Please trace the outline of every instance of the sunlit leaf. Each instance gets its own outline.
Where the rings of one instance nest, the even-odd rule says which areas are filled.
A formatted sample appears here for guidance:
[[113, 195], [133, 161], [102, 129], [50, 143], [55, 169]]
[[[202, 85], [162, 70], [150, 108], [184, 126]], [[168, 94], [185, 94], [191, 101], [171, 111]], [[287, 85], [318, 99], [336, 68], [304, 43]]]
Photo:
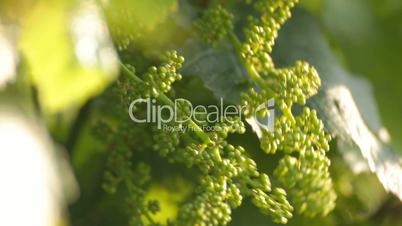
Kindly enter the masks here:
[[[151, 31], [167, 17], [171, 11], [175, 10], [177, 6], [177, 0], [137, 0], [133, 1], [119, 0], [107, 0], [101, 2], [105, 14], [114, 40], [120, 49], [126, 48], [133, 39], [141, 38], [146, 32]], [[164, 35], [162, 32], [160, 35]]]
[[39, 2], [24, 19], [23, 24], [20, 43], [21, 50], [28, 63], [32, 82], [38, 90], [40, 102], [46, 112], [58, 112], [70, 107], [81, 105], [89, 98], [101, 92], [115, 76], [117, 71], [117, 59], [113, 48], [108, 38], [107, 30], [96, 8], [87, 5], [71, 14], [66, 10], [68, 5], [62, 2], [53, 3]]
[[148, 190], [147, 195], [147, 200], [158, 200], [161, 210], [155, 214], [154, 219], [156, 221], [163, 224], [169, 219], [175, 219], [179, 211], [180, 204], [184, 201], [191, 192], [192, 188], [190, 184], [182, 178], [178, 177], [173, 178], [169, 178], [163, 181], [163, 183], [155, 183], [151, 184]]

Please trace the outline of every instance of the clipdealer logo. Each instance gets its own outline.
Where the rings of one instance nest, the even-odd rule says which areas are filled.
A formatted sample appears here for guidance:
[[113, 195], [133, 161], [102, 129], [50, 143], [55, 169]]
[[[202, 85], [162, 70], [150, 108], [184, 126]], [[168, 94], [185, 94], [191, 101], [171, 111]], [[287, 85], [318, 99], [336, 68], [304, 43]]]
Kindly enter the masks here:
[[[205, 125], [205, 124], [210, 125], [226, 120], [230, 121], [232, 117], [239, 117], [241, 120], [243, 116], [241, 113], [244, 107], [233, 105], [224, 105], [223, 99], [221, 98], [218, 105], [194, 105], [188, 100], [181, 98], [175, 99], [172, 105], [158, 104], [156, 99], [150, 98], [143, 99], [142, 97], [131, 102], [128, 109], [129, 116], [132, 121], [136, 123], [155, 123], [158, 129], [171, 130], [176, 129], [169, 126], [172, 124], [177, 125], [181, 128], [175, 128], [181, 130], [192, 129], [183, 127], [189, 120], [191, 120], [198, 124]], [[253, 121], [259, 126], [265, 128], [269, 131], [273, 131], [274, 127], [275, 110], [274, 109], [275, 103], [273, 97], [265, 103], [258, 106], [253, 117]], [[146, 114], [141, 117], [135, 114], [135, 109], [140, 105], [145, 105], [146, 110]], [[268, 111], [267, 116], [262, 118], [258, 116], [257, 112], [265, 109]], [[186, 114], [182, 114], [181, 106], [184, 102], [189, 110]], [[204, 130], [214, 130], [213, 126], [204, 126]]]

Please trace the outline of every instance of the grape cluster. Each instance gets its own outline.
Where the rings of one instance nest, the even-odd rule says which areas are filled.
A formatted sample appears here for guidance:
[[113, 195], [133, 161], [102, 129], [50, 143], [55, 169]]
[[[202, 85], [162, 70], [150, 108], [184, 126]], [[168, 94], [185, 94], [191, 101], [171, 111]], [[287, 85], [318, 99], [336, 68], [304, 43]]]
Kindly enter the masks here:
[[284, 23], [291, 15], [290, 10], [299, 0], [259, 0], [254, 3], [254, 7], [261, 15], [259, 19], [249, 17], [249, 25], [244, 29], [245, 39], [241, 46], [241, 50], [240, 55], [243, 60], [249, 64], [254, 65], [257, 69], [272, 68], [274, 65], [270, 54], [272, 51], [273, 46], [278, 35], [278, 31]]
[[317, 114], [315, 110], [311, 110], [307, 107], [304, 107], [302, 113], [296, 117], [294, 122], [289, 122], [289, 120], [285, 115], [275, 120], [275, 131], [263, 131], [263, 136], [264, 138], [261, 143], [261, 148], [267, 153], [274, 154], [278, 150], [284, 151], [286, 153], [291, 153], [306, 148], [313, 147], [318, 150], [329, 151], [329, 144], [331, 137], [325, 133], [322, 121], [318, 119]]
[[[152, 130], [153, 149], [158, 150], [159, 154], [163, 157], [165, 157], [170, 153], [174, 152], [179, 144], [180, 142], [180, 133], [178, 132], [173, 131], [171, 132], [167, 132], [157, 128], [158, 127], [154, 126], [153, 125]], [[173, 127], [173, 124], [169, 125]]]
[[[172, 163], [181, 164], [198, 170], [198, 185], [195, 189], [191, 198], [181, 206], [177, 218], [169, 221], [168, 225], [217, 225], [227, 225], [231, 219], [232, 209], [237, 208], [245, 197], [249, 197], [255, 205], [264, 213], [271, 216], [275, 222], [284, 223], [291, 217], [293, 208], [286, 199], [286, 192], [280, 188], [271, 188], [271, 183], [267, 174], [258, 171], [256, 162], [247, 155], [246, 150], [241, 146], [235, 146], [227, 142], [228, 135], [235, 133], [244, 134], [245, 126], [239, 117], [222, 118], [216, 123], [210, 125], [213, 129], [209, 131], [200, 130], [199, 125], [190, 119], [183, 123], [172, 121], [165, 125], [179, 128], [184, 126], [195, 127], [185, 132], [179, 130], [167, 131], [159, 129], [156, 125], [133, 128], [124, 122], [117, 125], [117, 129], [109, 129], [116, 132], [112, 139], [111, 153], [108, 159], [108, 171], [105, 172], [104, 189], [111, 193], [115, 192], [119, 184], [125, 184], [128, 195], [128, 201], [130, 212], [131, 225], [157, 225], [152, 219], [152, 215], [160, 209], [156, 201], [149, 202], [145, 201], [146, 186], [150, 179], [149, 172], [142, 165], [140, 169], [133, 170], [132, 159], [132, 150], [138, 149], [138, 143], [149, 144], [141, 148], [145, 150], [150, 149], [156, 151], [163, 158]], [[177, 69], [182, 65], [183, 59], [174, 53], [169, 53], [159, 68], [152, 67], [142, 76], [136, 76], [133, 66], [123, 66], [124, 76], [119, 80], [117, 94], [127, 98], [120, 98], [121, 101], [134, 96], [143, 98], [153, 96], [159, 101], [170, 106], [173, 102], [164, 93], [168, 92], [173, 82], [178, 79]], [[177, 115], [178, 119], [189, 116], [189, 107], [187, 101], [179, 101]], [[147, 134], [150, 142], [145, 138], [140, 141], [131, 141], [140, 135], [134, 131], [141, 131], [141, 134]], [[146, 111], [140, 107], [135, 111], [142, 112]]]
[[147, 218], [152, 221], [151, 215], [157, 213], [159, 210], [159, 206], [156, 200], [152, 200], [146, 201], [145, 198], [146, 190], [144, 189], [150, 180], [150, 168], [147, 164], [140, 162], [134, 167], [132, 163], [132, 151], [125, 145], [117, 145], [120, 143], [113, 143], [118, 146], [111, 152], [106, 165], [107, 169], [104, 174], [104, 180], [102, 186], [105, 191], [111, 194], [115, 193], [121, 184], [125, 186], [128, 194], [126, 200], [128, 212], [130, 216], [130, 225], [132, 226], [145, 225], [144, 218]]
[[[244, 197], [250, 197], [255, 206], [257, 207], [264, 213], [271, 216], [274, 221], [280, 223], [286, 223], [288, 218], [292, 216], [291, 212], [292, 208], [286, 198], [286, 192], [282, 189], [276, 188], [271, 191], [271, 183], [267, 174], [258, 171], [256, 163], [252, 159], [248, 157], [244, 148], [240, 146], [234, 146], [226, 142], [226, 138], [229, 133], [244, 133], [245, 129], [243, 124], [238, 118], [234, 118], [225, 122], [222, 122], [216, 125], [219, 129], [209, 134], [211, 138], [211, 142], [204, 147], [196, 146], [191, 147], [193, 155], [194, 164], [200, 169], [202, 173], [200, 186], [196, 190], [194, 201], [190, 202], [183, 206], [182, 210], [179, 216], [180, 222], [192, 222], [187, 225], [226, 225], [231, 219], [230, 215], [232, 210], [240, 205]], [[187, 158], [186, 162], [191, 161]]]
[[161, 58], [165, 63], [159, 67], [154, 66], [149, 68], [147, 72], [143, 76], [143, 80], [146, 86], [145, 90], [152, 91], [149, 93], [145, 93], [145, 97], [151, 96], [156, 97], [161, 93], [167, 93], [171, 88], [172, 83], [176, 81], [181, 79], [183, 77], [177, 72], [182, 66], [184, 59], [182, 56], [178, 56], [176, 51], [169, 51]]
[[252, 201], [255, 205], [261, 209], [263, 213], [272, 217], [273, 221], [277, 223], [286, 224], [289, 218], [293, 217], [292, 216], [293, 207], [289, 204], [286, 198], [286, 194], [285, 190], [279, 188], [275, 188], [272, 193], [268, 195], [260, 190], [253, 190], [253, 196]]
[[178, 80], [181, 80], [182, 76], [177, 72], [182, 66], [184, 59], [183, 57], [178, 55], [176, 51], [169, 51], [160, 57], [163, 62], [164, 63], [157, 67], [152, 65], [142, 76], [136, 76], [136, 71], [134, 67], [130, 65], [123, 65], [123, 68], [135, 76], [130, 76], [124, 77], [118, 81], [119, 89], [120, 94], [125, 97], [124, 100], [138, 98], [146, 98], [153, 97], [157, 98], [161, 93], [167, 93], [171, 88], [172, 83]]
[[333, 185], [329, 173], [328, 168], [330, 164], [330, 160], [322, 154], [311, 149], [300, 154], [298, 158], [287, 155], [282, 159], [281, 159], [277, 168], [274, 173], [279, 179], [282, 184], [290, 191], [290, 195], [292, 198], [292, 203], [300, 214], [312, 217], [319, 216], [326, 216], [335, 206], [336, 195], [333, 189]]
[[[270, 132], [264, 131], [261, 147], [268, 153], [275, 153], [278, 149], [286, 153], [285, 157], [279, 161], [279, 164], [274, 173], [282, 184], [290, 191], [292, 202], [298, 212], [312, 217], [318, 215], [326, 215], [335, 207], [336, 195], [333, 189], [333, 186], [329, 172], [330, 161], [326, 156], [325, 152], [329, 151], [329, 142], [332, 138], [324, 132], [324, 126], [321, 120], [318, 119], [315, 111], [305, 107], [302, 113], [295, 118], [295, 123], [289, 123], [285, 116], [276, 121], [276, 126], [275, 131]], [[291, 156], [295, 151], [298, 155], [298, 157]]]
[[[247, 117], [268, 115], [265, 103], [272, 98], [279, 104], [280, 118], [275, 119], [275, 131], [262, 130], [261, 149], [267, 153], [283, 152], [284, 156], [279, 162], [274, 174], [283, 188], [272, 185], [268, 175], [258, 170], [256, 162], [251, 158], [243, 147], [230, 144], [227, 139], [230, 134], [243, 134], [246, 128], [240, 117], [224, 118], [215, 124], [201, 123], [189, 119], [184, 122], [172, 121], [163, 125], [180, 129], [171, 131], [162, 130], [154, 125], [144, 125], [133, 128], [123, 121], [113, 130], [117, 134], [107, 139], [112, 141], [109, 147], [112, 151], [108, 159], [104, 188], [107, 192], [114, 193], [120, 184], [124, 184], [127, 191], [131, 225], [160, 225], [151, 218], [161, 208], [156, 200], [145, 201], [147, 185], [151, 179], [148, 166], [141, 163], [135, 166], [132, 160], [132, 151], [140, 149], [154, 151], [169, 162], [186, 166], [196, 171], [198, 183], [193, 192], [180, 207], [177, 218], [168, 220], [167, 225], [188, 226], [210, 226], [226, 225], [230, 222], [232, 210], [240, 206], [246, 197], [263, 213], [271, 217], [274, 222], [285, 224], [292, 215], [293, 209], [308, 216], [324, 215], [333, 209], [336, 197], [328, 170], [330, 162], [326, 155], [331, 137], [325, 133], [322, 121], [318, 119], [316, 112], [305, 107], [301, 113], [295, 115], [292, 108], [294, 104], [304, 105], [307, 99], [316, 93], [320, 85], [320, 79], [314, 68], [302, 61], [297, 61], [294, 67], [276, 69], [271, 57], [272, 48], [281, 26], [290, 16], [290, 10], [298, 0], [259, 0], [254, 4], [259, 17], [249, 17], [250, 24], [245, 30], [245, 37], [242, 43], [233, 32], [232, 15], [220, 6], [208, 10], [194, 26], [205, 41], [214, 45], [223, 38], [229, 38], [253, 83], [248, 91], [241, 94], [242, 114]], [[185, 60], [175, 52], [169, 52], [161, 57], [162, 63], [156, 67], [151, 67], [139, 76], [133, 66], [122, 65], [124, 74], [117, 83], [117, 92], [124, 106], [134, 98], [155, 98], [158, 102], [174, 107], [174, 103], [167, 95], [175, 81], [180, 80], [181, 76], [178, 71]], [[184, 101], [179, 101], [176, 118], [183, 119], [190, 115], [188, 103]], [[134, 110], [140, 114], [146, 112], [141, 106]], [[212, 130], [203, 130], [201, 126], [212, 126]], [[290, 196], [289, 203], [287, 192]]]
[[[292, 203], [298, 212], [308, 216], [325, 215], [333, 209], [336, 198], [329, 172], [330, 161], [326, 156], [329, 146], [330, 136], [326, 134], [322, 121], [318, 119], [316, 112], [305, 107], [301, 113], [295, 116], [293, 109], [294, 104], [305, 105], [308, 98], [316, 94], [321, 84], [317, 71], [307, 63], [302, 61], [297, 61], [293, 67], [283, 68], [276, 68], [271, 57], [272, 48], [278, 35], [279, 29], [291, 15], [290, 10], [296, 4], [298, 0], [258, 0], [253, 4], [259, 16], [248, 18], [249, 24], [244, 30], [244, 42], [240, 41], [233, 31], [221, 33], [229, 38], [244, 66], [252, 82], [250, 89], [240, 95], [242, 112], [246, 118], [255, 117], [266, 117], [268, 112], [265, 105], [269, 99], [273, 98], [278, 105], [280, 112], [280, 118], [275, 119], [275, 128], [272, 132], [262, 127], [261, 149], [267, 153], [273, 154], [279, 151], [285, 152], [285, 157], [280, 161], [274, 173], [279, 180], [290, 193]], [[286, 218], [290, 217], [291, 208], [281, 208], [288, 210], [278, 214], [279, 218], [272, 217], [278, 222], [284, 223]], [[259, 193], [253, 201], [258, 207], [267, 202], [262, 194]], [[281, 206], [273, 203], [270, 210]]]
[[222, 178], [223, 179], [217, 179], [211, 176], [207, 176], [201, 179], [201, 183], [197, 190], [199, 190], [191, 202], [186, 203], [182, 208], [180, 214], [178, 218], [178, 226], [195, 225], [227, 225], [230, 220], [231, 211], [231, 207], [228, 202], [235, 195], [239, 196], [239, 191], [237, 190], [227, 189], [226, 180]]
[[265, 86], [274, 91], [275, 93], [274, 97], [278, 104], [281, 110], [292, 107], [293, 103], [296, 103], [302, 105], [306, 105], [306, 100], [317, 93], [321, 83], [320, 79], [316, 70], [306, 62], [297, 61], [294, 67], [281, 69], [272, 70], [267, 73], [262, 72], [261, 75], [265, 81]]
[[241, 93], [240, 96], [241, 103], [240, 104], [242, 107], [242, 114], [247, 118], [254, 117], [252, 116], [264, 117], [268, 116], [268, 112], [266, 108], [265, 104], [267, 101], [272, 95], [271, 93], [266, 91], [267, 90], [262, 90], [258, 92], [253, 88], [251, 88], [246, 91]]
[[[140, 98], [142, 93], [145, 93], [145, 87], [137, 83], [130, 77], [121, 77], [116, 81], [116, 85], [113, 87], [115, 91], [116, 92], [117, 92], [121, 102], [129, 104], [132, 100]], [[135, 68], [130, 65], [126, 65], [124, 66], [134, 74], [136, 74]], [[130, 84], [135, 84], [133, 85]]]
[[241, 57], [243, 61], [256, 66], [259, 69], [266, 68], [270, 68], [274, 65], [271, 57], [269, 53], [272, 51], [273, 44], [273, 40], [270, 39], [277, 36], [278, 28], [275, 29], [271, 26], [267, 26], [259, 25], [257, 20], [254, 18], [249, 18], [249, 25], [244, 32], [246, 37], [245, 41], [241, 46]]
[[202, 20], [195, 21], [194, 27], [195, 26], [199, 36], [206, 42], [211, 44], [215, 44], [229, 33], [233, 28], [232, 19], [234, 17], [221, 6], [216, 7], [207, 11], [203, 16]]
[[[137, 150], [144, 150], [152, 144], [149, 138], [149, 133], [144, 127], [140, 127], [133, 129], [130, 125], [130, 121], [124, 118], [127, 114], [124, 108], [118, 108], [113, 111], [117, 115], [116, 117], [123, 120], [116, 121], [104, 119], [97, 121], [96, 125], [92, 128], [93, 135], [97, 137], [106, 147], [107, 156], [102, 186], [103, 190], [110, 194], [114, 194], [123, 188], [127, 194], [125, 202], [127, 206], [127, 212], [130, 217], [129, 221], [129, 225], [133, 226], [146, 225], [156, 226], [157, 224], [153, 223], [152, 216], [159, 211], [157, 200], [146, 200], [147, 187], [151, 180], [151, 169], [149, 165], [143, 162], [133, 163], [134, 147]], [[117, 95], [121, 94], [120, 89], [113, 89]], [[124, 112], [116, 113], [116, 110]]]

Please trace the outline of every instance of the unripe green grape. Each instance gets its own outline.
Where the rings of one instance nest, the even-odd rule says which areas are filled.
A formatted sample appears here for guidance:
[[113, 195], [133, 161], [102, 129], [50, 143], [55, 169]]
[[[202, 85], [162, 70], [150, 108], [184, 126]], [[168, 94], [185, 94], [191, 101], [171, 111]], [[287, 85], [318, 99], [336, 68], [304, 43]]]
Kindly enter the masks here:
[[206, 42], [211, 44], [215, 44], [233, 30], [233, 23], [232, 25], [233, 16], [222, 7], [223, 6], [218, 5], [218, 6], [207, 10], [202, 17], [202, 18], [194, 23], [194, 27], [200, 37]]

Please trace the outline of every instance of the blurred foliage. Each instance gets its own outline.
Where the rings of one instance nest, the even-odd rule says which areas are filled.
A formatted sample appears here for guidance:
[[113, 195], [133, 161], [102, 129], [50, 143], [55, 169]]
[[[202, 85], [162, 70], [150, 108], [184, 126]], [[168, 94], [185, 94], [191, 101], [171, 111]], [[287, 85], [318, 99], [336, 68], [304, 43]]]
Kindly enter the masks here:
[[106, 17], [112, 36], [116, 42], [118, 49], [126, 49], [132, 41], [136, 41], [136, 46], [139, 43], [148, 43], [163, 42], [171, 29], [171, 23], [166, 23], [165, 26], [157, 26], [166, 21], [169, 14], [177, 9], [177, 0], [163, 0], [141, 1], [112, 0], [114, 1], [100, 1]]
[[105, 87], [114, 77], [100, 68], [94, 67], [87, 67], [80, 64], [76, 58], [75, 48], [70, 33], [70, 19], [69, 10], [71, 6], [67, 3], [63, 1], [47, 2], [49, 1], [40, 1], [32, 7], [22, 20], [22, 34], [20, 42], [21, 51], [27, 61], [29, 66], [32, 83], [37, 88], [40, 102], [45, 112], [59, 112], [69, 107], [82, 105], [86, 100], [102, 91]]
[[353, 72], [366, 77], [372, 82], [377, 100], [379, 110], [386, 128], [389, 129], [392, 138], [392, 142], [398, 147], [398, 150], [402, 150], [402, 129], [401, 124], [395, 121], [402, 115], [402, 93], [400, 86], [402, 83], [402, 53], [402, 41], [402, 2], [397, 0], [356, 0], [352, 1], [346, 0], [322, 0], [322, 6], [317, 18], [321, 21], [322, 26], [337, 53], [347, 67]]
[[154, 220], [162, 224], [169, 219], [175, 219], [178, 213], [180, 204], [189, 196], [193, 188], [187, 181], [180, 177], [165, 178], [160, 184], [155, 183], [151, 185], [146, 196], [148, 200], [158, 200], [160, 207], [161, 211], [155, 214]]

